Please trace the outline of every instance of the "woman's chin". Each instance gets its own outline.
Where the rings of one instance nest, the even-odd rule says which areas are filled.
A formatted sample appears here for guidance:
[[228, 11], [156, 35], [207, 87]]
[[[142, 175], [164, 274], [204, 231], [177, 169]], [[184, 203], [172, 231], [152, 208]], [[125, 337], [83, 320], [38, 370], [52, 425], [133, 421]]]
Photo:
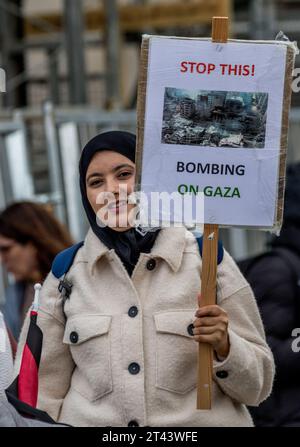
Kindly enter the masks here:
[[115, 215], [114, 218], [105, 219], [105, 221], [101, 220], [98, 217], [97, 222], [100, 228], [109, 228], [112, 230], [119, 232], [124, 232], [130, 229], [132, 225], [129, 225], [127, 221], [124, 221], [124, 219], [119, 220]]
[[125, 209], [119, 208], [116, 213], [112, 212], [109, 216], [107, 223], [108, 226], [115, 231], [122, 232], [126, 231], [132, 227], [128, 221], [128, 217], [129, 217], [127, 209]]
[[129, 224], [127, 227], [121, 226], [108, 225], [110, 229], [111, 229], [117, 232], [124, 232], [130, 229], [131, 227]]
[[123, 232], [126, 231], [132, 227], [128, 224], [127, 216], [120, 218], [120, 216], [116, 216], [116, 218], [108, 221], [108, 226], [115, 231], [119, 232]]

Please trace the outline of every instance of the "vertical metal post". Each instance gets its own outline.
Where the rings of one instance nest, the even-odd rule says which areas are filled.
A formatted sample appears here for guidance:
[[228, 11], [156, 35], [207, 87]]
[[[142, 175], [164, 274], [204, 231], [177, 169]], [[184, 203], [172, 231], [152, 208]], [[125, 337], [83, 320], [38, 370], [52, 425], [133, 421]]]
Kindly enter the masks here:
[[16, 130], [5, 135], [5, 142], [7, 157], [7, 174], [10, 180], [14, 200], [21, 200], [26, 199], [31, 200], [34, 196], [34, 183], [30, 163], [29, 150], [27, 142], [27, 133], [22, 111], [16, 111], [14, 114], [14, 121], [16, 126]]
[[0, 137], [0, 164], [1, 186], [1, 193], [3, 201], [3, 205], [5, 205], [10, 202], [13, 201], [13, 190], [10, 177], [9, 176], [9, 166], [7, 157], [7, 153], [5, 143], [5, 134], [1, 134]]
[[58, 131], [60, 146], [65, 195], [67, 207], [66, 207], [70, 232], [75, 240], [82, 240], [84, 237], [87, 230], [87, 222], [83, 211], [78, 178], [78, 167], [80, 155], [80, 144], [78, 132], [78, 128], [75, 122], [66, 122], [59, 125]]
[[49, 77], [49, 83], [51, 100], [53, 104], [58, 105], [60, 101], [59, 100], [60, 96], [59, 91], [59, 79], [58, 56], [58, 48], [50, 48], [47, 52], [48, 59]]
[[251, 19], [250, 32], [250, 38], [256, 40], [271, 39], [275, 39], [276, 25], [276, 6], [274, 0], [252, 0], [250, 7], [250, 15]]
[[247, 232], [245, 229], [239, 228], [229, 228], [228, 230], [227, 228], [229, 239], [229, 250], [234, 259], [239, 260], [246, 258], [248, 254], [247, 239]]
[[107, 101], [107, 108], [112, 109], [116, 109], [120, 108], [121, 99], [120, 96], [120, 63], [121, 59], [120, 50], [120, 41], [119, 18], [118, 9], [116, 0], [104, 0], [104, 3], [106, 15], [106, 31], [105, 29], [106, 39], [107, 79], [106, 83]]
[[54, 197], [57, 204], [56, 209], [56, 215], [62, 222], [67, 223], [65, 204], [65, 198], [63, 185], [62, 170], [61, 160], [59, 146], [57, 131], [55, 123], [54, 112], [53, 106], [50, 102], [46, 102], [43, 107], [44, 117], [45, 134], [46, 138], [48, 155], [50, 179], [51, 191], [53, 197]]
[[82, 0], [64, 0], [64, 15], [65, 37], [65, 44], [68, 64], [69, 86], [69, 99], [71, 104], [81, 104], [86, 103], [86, 86], [85, 71], [84, 48], [84, 39], [83, 41], [84, 25]]

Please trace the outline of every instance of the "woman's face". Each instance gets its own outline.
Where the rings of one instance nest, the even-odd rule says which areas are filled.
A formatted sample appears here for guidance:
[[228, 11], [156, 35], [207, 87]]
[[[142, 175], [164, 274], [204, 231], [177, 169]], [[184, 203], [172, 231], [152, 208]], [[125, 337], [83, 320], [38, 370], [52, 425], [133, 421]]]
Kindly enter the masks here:
[[34, 279], [36, 275], [37, 271], [37, 256], [36, 249], [30, 242], [24, 245], [19, 243], [14, 240], [1, 235], [0, 236], [0, 259], [7, 271], [13, 275], [16, 281], [30, 281]]
[[131, 227], [128, 220], [130, 211], [136, 206], [128, 203], [128, 196], [134, 191], [135, 171], [135, 164], [126, 157], [116, 152], [106, 151], [97, 152], [92, 159], [89, 165], [86, 175], [86, 185], [87, 197], [93, 210], [100, 220], [116, 231], [125, 231]]

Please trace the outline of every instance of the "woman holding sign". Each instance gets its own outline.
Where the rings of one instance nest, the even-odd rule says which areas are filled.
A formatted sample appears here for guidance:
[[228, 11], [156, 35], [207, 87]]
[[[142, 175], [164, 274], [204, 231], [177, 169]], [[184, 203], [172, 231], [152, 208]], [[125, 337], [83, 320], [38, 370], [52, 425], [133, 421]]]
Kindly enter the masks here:
[[[218, 305], [198, 309], [198, 292], [200, 288], [201, 260], [197, 243], [193, 235], [184, 228], [164, 228], [142, 234], [130, 225], [129, 217], [134, 207], [122, 196], [125, 189], [129, 195], [133, 190], [135, 177], [135, 135], [118, 131], [101, 134], [89, 141], [83, 150], [80, 162], [80, 182], [83, 204], [91, 227], [82, 246], [74, 248], [68, 262], [65, 253], [59, 256], [43, 286], [38, 323], [44, 334], [44, 339], [40, 371], [39, 407], [47, 412], [55, 419], [72, 425], [93, 426], [253, 426], [246, 405], [257, 405], [270, 394], [274, 371], [272, 355], [266, 343], [262, 324], [251, 289], [229, 254], [225, 252], [218, 269]], [[213, 407], [211, 411], [196, 411], [197, 355], [199, 341], [209, 343], [214, 347], [215, 357], [213, 375]], [[106, 216], [110, 227], [102, 225]], [[22, 341], [27, 332], [23, 328]]]

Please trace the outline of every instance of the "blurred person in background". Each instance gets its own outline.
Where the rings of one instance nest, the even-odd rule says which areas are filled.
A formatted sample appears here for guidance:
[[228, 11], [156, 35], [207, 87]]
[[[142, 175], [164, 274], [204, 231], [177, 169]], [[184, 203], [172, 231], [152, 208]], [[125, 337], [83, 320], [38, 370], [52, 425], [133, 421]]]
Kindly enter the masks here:
[[276, 374], [272, 395], [257, 408], [249, 408], [256, 426], [300, 426], [300, 354], [293, 351], [292, 344], [295, 339], [292, 335], [293, 328], [300, 328], [300, 162], [287, 168], [287, 182], [285, 195], [284, 216], [283, 226], [279, 237], [274, 236], [270, 243], [270, 250], [263, 254], [239, 263], [241, 269], [253, 289], [262, 317], [265, 328], [268, 343], [273, 352], [276, 368]]
[[12, 275], [16, 282], [7, 287], [3, 312], [6, 324], [13, 336], [17, 341], [26, 314], [33, 300], [34, 292], [33, 285], [37, 282], [43, 282], [57, 253], [70, 246], [73, 242], [68, 232], [44, 205], [25, 201], [12, 204], [0, 213], [0, 259], [8, 273]]

